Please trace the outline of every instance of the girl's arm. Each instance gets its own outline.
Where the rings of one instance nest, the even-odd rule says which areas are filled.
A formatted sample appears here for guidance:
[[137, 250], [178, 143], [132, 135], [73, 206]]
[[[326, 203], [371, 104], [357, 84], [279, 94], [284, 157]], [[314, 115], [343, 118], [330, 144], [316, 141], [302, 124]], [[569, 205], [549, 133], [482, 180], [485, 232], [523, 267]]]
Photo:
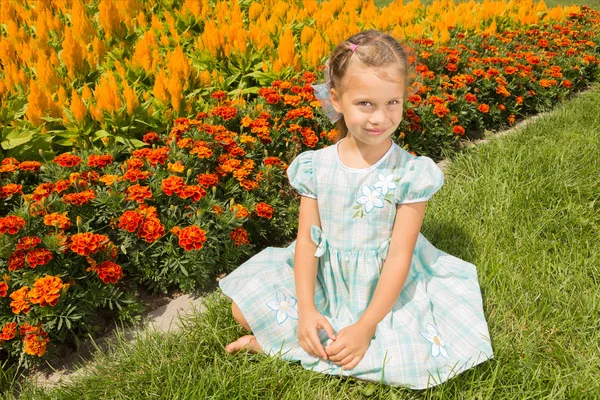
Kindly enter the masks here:
[[385, 317], [392, 308], [399, 296], [406, 280], [409, 271], [414, 250], [424, 217], [427, 201], [423, 202], [398, 205], [388, 255], [384, 263], [375, 292], [371, 301], [358, 323], [374, 333], [376, 325]]
[[300, 204], [298, 233], [295, 247], [294, 262], [294, 273], [296, 288], [296, 294], [298, 302], [298, 309], [301, 314], [304, 309], [309, 311], [315, 309], [314, 299], [316, 276], [318, 260], [314, 255], [317, 247], [311, 240], [311, 225], [321, 226], [317, 200], [302, 195]]

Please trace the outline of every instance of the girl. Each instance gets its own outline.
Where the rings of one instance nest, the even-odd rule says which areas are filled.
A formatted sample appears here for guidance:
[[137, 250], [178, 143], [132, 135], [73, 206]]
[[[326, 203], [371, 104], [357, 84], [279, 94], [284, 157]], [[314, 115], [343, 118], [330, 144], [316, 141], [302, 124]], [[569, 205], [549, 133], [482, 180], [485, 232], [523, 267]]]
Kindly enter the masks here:
[[320, 98], [328, 116], [337, 123], [341, 138], [333, 146], [300, 154], [288, 167], [288, 178], [301, 197], [297, 240], [287, 248], [266, 248], [219, 282], [222, 291], [231, 298], [234, 318], [251, 333], [226, 346], [226, 351], [233, 352], [243, 349], [270, 354], [280, 353], [284, 359], [298, 361], [306, 368], [329, 374], [337, 374], [419, 389], [436, 385], [493, 356], [475, 266], [436, 249], [420, 232], [427, 201], [443, 184], [443, 173], [430, 158], [413, 156], [390, 140], [401, 121], [407, 92], [409, 63], [404, 49], [394, 38], [376, 31], [366, 31], [353, 36], [336, 47], [328, 62], [325, 85], [315, 87], [317, 94], [325, 87], [326, 98]]

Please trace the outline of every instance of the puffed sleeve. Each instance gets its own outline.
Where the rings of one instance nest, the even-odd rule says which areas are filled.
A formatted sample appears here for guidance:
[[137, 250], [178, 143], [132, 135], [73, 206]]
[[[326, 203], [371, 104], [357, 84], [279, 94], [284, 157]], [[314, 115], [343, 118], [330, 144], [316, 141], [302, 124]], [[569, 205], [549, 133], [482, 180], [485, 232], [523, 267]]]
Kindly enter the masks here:
[[291, 186], [295, 188], [300, 195], [315, 199], [317, 198], [316, 189], [316, 181], [313, 169], [313, 158], [315, 151], [306, 151], [298, 155], [292, 162], [287, 169], [287, 173]]
[[422, 156], [409, 160], [403, 169], [403, 172], [395, 192], [395, 200], [397, 204], [404, 204], [420, 202], [429, 200], [432, 195], [440, 189], [444, 182], [444, 177], [443, 173], [433, 160], [428, 157]]

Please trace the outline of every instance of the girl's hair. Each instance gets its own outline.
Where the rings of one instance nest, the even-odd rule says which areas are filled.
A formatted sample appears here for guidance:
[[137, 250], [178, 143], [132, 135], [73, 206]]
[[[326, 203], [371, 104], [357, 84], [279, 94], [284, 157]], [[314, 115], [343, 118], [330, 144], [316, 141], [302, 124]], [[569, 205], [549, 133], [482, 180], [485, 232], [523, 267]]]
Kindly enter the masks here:
[[[392, 66], [397, 68], [404, 81], [404, 93], [406, 99], [410, 82], [410, 66], [408, 50], [395, 39], [389, 35], [375, 30], [368, 30], [354, 35], [342, 42], [334, 49], [329, 59], [329, 75], [331, 87], [339, 91], [343, 91], [343, 79], [351, 65], [358, 63], [364, 67], [374, 67], [379, 68]], [[343, 115], [336, 123], [339, 133], [337, 140], [346, 137], [348, 130]]]

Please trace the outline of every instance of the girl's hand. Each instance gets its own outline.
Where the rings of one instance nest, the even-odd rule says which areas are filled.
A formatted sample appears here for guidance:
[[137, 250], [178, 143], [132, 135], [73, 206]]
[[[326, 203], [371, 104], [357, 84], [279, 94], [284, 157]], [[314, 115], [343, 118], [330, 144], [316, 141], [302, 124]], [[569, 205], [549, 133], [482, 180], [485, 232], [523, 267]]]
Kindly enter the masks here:
[[319, 329], [324, 329], [331, 340], [335, 340], [336, 336], [332, 326], [325, 316], [324, 316], [315, 309], [306, 311], [302, 309], [299, 313], [297, 335], [299, 343], [304, 350], [310, 355], [315, 357], [319, 357], [326, 360], [327, 358], [327, 354], [324, 349], [317, 333]]
[[335, 341], [329, 344], [325, 349], [330, 361], [346, 370], [352, 370], [362, 360], [369, 346], [370, 341], [375, 333], [375, 327], [367, 326], [356, 323], [340, 330]]

